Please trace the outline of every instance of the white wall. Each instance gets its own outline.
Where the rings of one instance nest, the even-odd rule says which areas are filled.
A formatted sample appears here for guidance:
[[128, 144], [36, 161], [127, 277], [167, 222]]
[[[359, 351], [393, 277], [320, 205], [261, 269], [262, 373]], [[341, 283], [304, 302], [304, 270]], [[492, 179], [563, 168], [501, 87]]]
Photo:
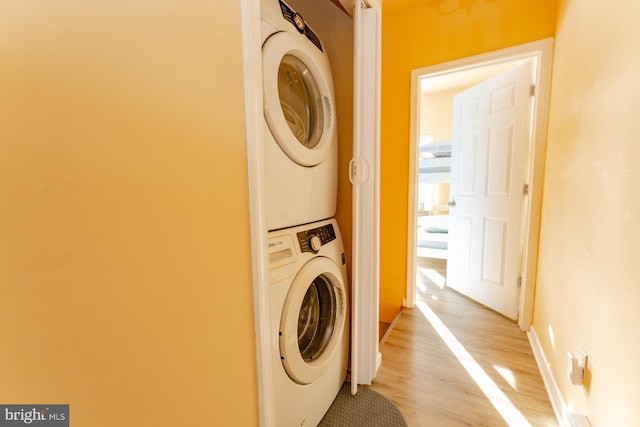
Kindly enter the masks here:
[[[640, 363], [640, 334], [637, 330], [640, 302], [638, 247], [640, 236], [640, 193], [637, 188], [640, 178], [638, 136], [640, 132], [640, 58], [638, 54], [640, 5], [634, 1], [567, 0], [560, 3], [556, 38], [542, 218], [534, 324], [563, 397], [572, 409], [588, 415], [593, 426], [627, 426], [637, 424], [640, 417]], [[581, 345], [590, 357], [584, 386], [571, 386], [566, 375], [568, 351], [576, 353]]]

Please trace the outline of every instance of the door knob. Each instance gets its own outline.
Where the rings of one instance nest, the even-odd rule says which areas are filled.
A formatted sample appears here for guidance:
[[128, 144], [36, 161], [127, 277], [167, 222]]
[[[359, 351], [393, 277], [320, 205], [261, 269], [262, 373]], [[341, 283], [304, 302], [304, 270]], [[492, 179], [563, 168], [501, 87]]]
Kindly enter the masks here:
[[453, 208], [454, 207], [456, 206], [456, 202], [454, 201], [449, 201], [448, 204], [448, 206]]

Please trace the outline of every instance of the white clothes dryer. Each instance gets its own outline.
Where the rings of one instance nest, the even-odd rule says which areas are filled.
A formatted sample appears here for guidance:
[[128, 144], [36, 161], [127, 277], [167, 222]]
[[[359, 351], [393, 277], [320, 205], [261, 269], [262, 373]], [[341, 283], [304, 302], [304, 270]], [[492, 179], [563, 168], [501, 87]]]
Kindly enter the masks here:
[[264, 133], [265, 139], [264, 162], [267, 230], [274, 230], [312, 222], [333, 217], [336, 210], [337, 188], [337, 133], [333, 82], [328, 57], [318, 37], [298, 13], [281, 0], [261, 0], [261, 15], [264, 117]]
[[348, 285], [343, 244], [337, 224], [333, 219], [271, 232], [268, 237], [268, 247], [270, 270], [271, 347], [273, 364], [275, 426], [285, 426], [317, 425], [331, 405], [346, 378], [349, 347]]

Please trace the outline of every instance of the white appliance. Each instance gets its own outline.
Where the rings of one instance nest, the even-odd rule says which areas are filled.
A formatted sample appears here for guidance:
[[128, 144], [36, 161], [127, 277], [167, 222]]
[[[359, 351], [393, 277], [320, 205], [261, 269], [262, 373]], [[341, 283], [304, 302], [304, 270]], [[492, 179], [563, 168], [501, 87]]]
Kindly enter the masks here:
[[270, 272], [271, 344], [274, 381], [275, 423], [278, 427], [317, 425], [330, 406], [346, 378], [349, 347], [349, 327], [347, 279], [343, 244], [337, 224], [333, 219], [271, 232], [268, 237]]
[[265, 143], [264, 158], [267, 230], [272, 230], [289, 227], [333, 217], [336, 209], [337, 189], [337, 133], [333, 84], [328, 57], [318, 37], [298, 13], [281, 0], [261, 0], [261, 21], [263, 66], [264, 126]]

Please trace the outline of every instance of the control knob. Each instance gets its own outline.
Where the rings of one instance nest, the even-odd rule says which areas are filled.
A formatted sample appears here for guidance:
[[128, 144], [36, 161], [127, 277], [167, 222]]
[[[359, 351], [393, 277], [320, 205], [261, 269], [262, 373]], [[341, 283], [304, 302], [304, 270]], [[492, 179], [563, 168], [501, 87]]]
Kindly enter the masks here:
[[311, 249], [315, 252], [318, 252], [322, 245], [321, 239], [316, 235], [314, 235], [309, 238], [309, 245]]

